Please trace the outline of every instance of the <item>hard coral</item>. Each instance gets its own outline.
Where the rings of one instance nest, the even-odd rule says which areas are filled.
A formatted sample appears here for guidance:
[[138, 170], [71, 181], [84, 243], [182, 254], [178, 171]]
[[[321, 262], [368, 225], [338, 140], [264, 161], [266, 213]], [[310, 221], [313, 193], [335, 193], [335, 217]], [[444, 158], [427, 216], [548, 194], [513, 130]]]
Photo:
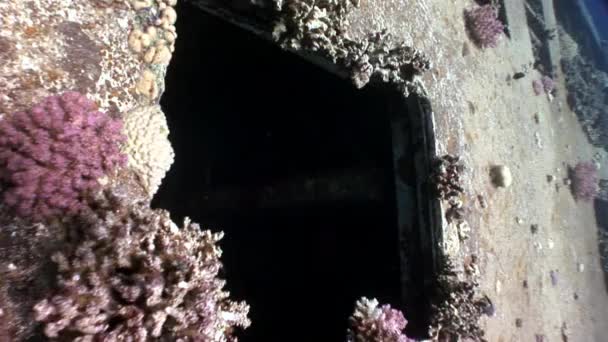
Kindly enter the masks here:
[[408, 322], [401, 311], [391, 308], [390, 305], [384, 305], [380, 307], [376, 299], [368, 299], [364, 297], [356, 302], [355, 311], [349, 320], [350, 324], [347, 341], [350, 342], [405, 342], [412, 341], [403, 332]]
[[124, 127], [127, 138], [127, 142], [124, 146], [124, 151], [128, 156], [128, 160], [129, 167], [135, 171], [142, 185], [146, 190], [150, 198], [157, 191], [163, 178], [173, 162], [174, 152], [168, 139], [169, 129], [164, 115], [159, 105], [154, 105], [137, 108], [124, 115]]
[[483, 48], [492, 47], [496, 47], [499, 39], [504, 30], [504, 24], [499, 20], [496, 7], [489, 4], [488, 5], [478, 6], [472, 9], [465, 11], [466, 26], [473, 40], [478, 46]]
[[593, 200], [596, 196], [599, 190], [599, 185], [598, 170], [596, 166], [593, 162], [580, 162], [570, 171], [571, 182], [572, 180], [571, 186], [573, 194], [576, 200], [589, 201]]
[[125, 139], [121, 133], [122, 123], [96, 110], [93, 102], [77, 92], [67, 92], [62, 95], [48, 97], [28, 111], [15, 113], [0, 120], [0, 179], [5, 185], [3, 202], [20, 216], [40, 220], [56, 216], [76, 213], [84, 207], [83, 194], [100, 188], [99, 179], [114, 169], [125, 164], [126, 158], [120, 151], [120, 145]]
[[234, 341], [232, 334], [235, 326], [247, 327], [250, 323], [247, 317], [248, 305], [228, 300], [229, 294], [221, 289], [226, 282], [218, 278], [221, 251], [217, 245], [223, 234], [201, 231], [198, 225], [186, 221], [182, 230], [175, 226], [166, 211], [149, 209], [145, 201], [133, 203], [128, 194], [107, 190], [93, 211], [81, 216], [70, 229], [71, 238], [65, 249], [52, 257], [58, 267], [57, 291], [34, 306], [36, 320], [43, 323], [45, 336], [60, 340], [66, 339], [116, 341]]

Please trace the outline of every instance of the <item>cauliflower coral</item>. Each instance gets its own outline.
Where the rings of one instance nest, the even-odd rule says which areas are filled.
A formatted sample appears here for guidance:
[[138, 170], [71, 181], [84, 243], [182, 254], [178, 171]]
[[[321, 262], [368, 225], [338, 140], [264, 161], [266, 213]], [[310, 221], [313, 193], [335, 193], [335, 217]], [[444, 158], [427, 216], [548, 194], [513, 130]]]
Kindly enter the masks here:
[[76, 213], [84, 207], [83, 194], [100, 189], [99, 179], [108, 174], [115, 168], [125, 165], [127, 159], [120, 151], [120, 144], [126, 140], [121, 132], [122, 124], [120, 120], [112, 118], [96, 110], [95, 104], [79, 92], [67, 92], [58, 96], [49, 96], [29, 110], [8, 115], [0, 120], [0, 180], [3, 185], [3, 203], [18, 215], [38, 221], [52, 217]]
[[250, 323], [248, 317], [248, 304], [230, 301], [228, 293], [222, 290], [226, 282], [217, 277], [222, 265], [220, 261], [221, 251], [217, 245], [223, 234], [200, 230], [198, 225], [186, 221], [180, 230], [171, 220], [167, 211], [149, 209], [145, 201], [136, 202], [125, 192], [106, 190], [105, 195], [92, 206], [95, 211], [87, 210], [69, 230], [69, 243], [52, 257], [58, 267], [57, 290], [34, 306], [35, 319], [43, 324], [44, 334], [51, 339], [89, 341], [206, 341], [213, 342], [234, 341], [232, 334], [236, 326], [247, 327]]
[[415, 341], [408, 338], [403, 332], [408, 322], [401, 311], [391, 308], [390, 305], [384, 305], [380, 307], [376, 299], [369, 299], [364, 297], [356, 302], [355, 310], [349, 321], [350, 325], [347, 342], [406, 342]]
[[497, 10], [493, 5], [487, 4], [489, 5], [478, 6], [465, 12], [465, 17], [467, 28], [474, 42], [480, 47], [484, 48], [497, 46], [499, 39], [504, 30], [504, 25], [498, 17]]

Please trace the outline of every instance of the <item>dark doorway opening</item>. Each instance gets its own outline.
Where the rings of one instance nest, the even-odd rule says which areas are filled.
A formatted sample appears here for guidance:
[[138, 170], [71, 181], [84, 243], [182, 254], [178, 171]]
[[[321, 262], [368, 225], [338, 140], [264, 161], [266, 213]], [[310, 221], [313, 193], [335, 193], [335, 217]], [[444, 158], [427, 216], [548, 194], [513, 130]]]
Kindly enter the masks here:
[[272, 44], [182, 2], [178, 6], [177, 30], [179, 37], [166, 80], [166, 89], [161, 102], [170, 126], [170, 139], [176, 153], [175, 161], [154, 201], [155, 206], [171, 210], [176, 221], [188, 216], [205, 228], [224, 231], [223, 251], [224, 274], [233, 297], [251, 304], [252, 326], [241, 335], [241, 341], [343, 341], [355, 300], [362, 296], [375, 297], [402, 309], [403, 304], [400, 277], [400, 266], [389, 104], [386, 91], [378, 89], [356, 90], [349, 83]]

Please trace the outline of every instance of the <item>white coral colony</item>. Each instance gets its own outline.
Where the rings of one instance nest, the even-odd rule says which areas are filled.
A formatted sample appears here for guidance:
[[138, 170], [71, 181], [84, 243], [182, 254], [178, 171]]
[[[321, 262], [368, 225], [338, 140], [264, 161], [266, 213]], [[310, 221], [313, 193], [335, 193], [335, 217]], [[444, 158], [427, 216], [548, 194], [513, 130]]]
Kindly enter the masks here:
[[128, 166], [135, 171], [141, 184], [151, 198], [158, 189], [162, 180], [172, 164], [174, 159], [174, 152], [168, 139], [169, 129], [164, 114], [159, 105], [151, 105], [137, 108], [127, 113], [124, 118], [124, 129], [127, 136], [127, 142], [124, 147], [124, 151], [128, 156]]

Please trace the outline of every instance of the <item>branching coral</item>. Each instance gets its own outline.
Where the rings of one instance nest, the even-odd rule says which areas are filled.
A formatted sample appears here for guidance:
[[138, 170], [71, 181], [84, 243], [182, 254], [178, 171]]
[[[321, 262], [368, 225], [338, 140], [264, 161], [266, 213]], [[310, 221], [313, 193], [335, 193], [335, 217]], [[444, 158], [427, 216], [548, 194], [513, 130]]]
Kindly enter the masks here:
[[250, 323], [247, 317], [248, 305], [228, 300], [229, 294], [222, 290], [225, 282], [218, 278], [221, 251], [217, 245], [223, 234], [201, 231], [198, 225], [186, 221], [182, 230], [174, 225], [165, 211], [150, 209], [145, 202], [131, 203], [128, 195], [119, 191], [107, 190], [104, 199], [99, 199], [95, 210], [83, 215], [70, 229], [71, 240], [64, 250], [52, 256], [58, 267], [57, 291], [34, 306], [36, 320], [43, 322], [45, 335], [52, 339], [80, 338], [87, 340], [120, 341], [145, 341], [152, 340], [175, 341], [234, 341], [232, 333], [235, 326], [247, 327]]
[[5, 183], [4, 204], [13, 209], [18, 215], [39, 220], [56, 215], [72, 214], [82, 209], [84, 205], [82, 198], [82, 194], [99, 189], [99, 179], [126, 162], [126, 157], [120, 153], [120, 145], [125, 139], [121, 133], [122, 123], [96, 110], [94, 103], [78, 92], [67, 92], [62, 95], [48, 97], [28, 111], [15, 113], [0, 120], [0, 180]]
[[593, 162], [580, 162], [570, 171], [571, 183], [571, 189], [576, 200], [587, 201], [593, 200], [596, 196], [599, 190], [599, 185], [598, 170], [596, 166]]
[[497, 9], [492, 5], [489, 4], [481, 6], [476, 6], [475, 8], [465, 11], [465, 15], [466, 25], [469, 33], [474, 42], [480, 47], [485, 48], [492, 47], [496, 47], [501, 36], [504, 30], [504, 25], [498, 17]]
[[159, 105], [153, 105], [137, 108], [124, 115], [124, 130], [127, 137], [127, 142], [124, 146], [124, 150], [127, 155], [129, 160], [128, 164], [137, 174], [140, 181], [150, 197], [157, 191], [163, 178], [173, 162], [174, 153], [168, 138], [169, 131], [165, 117]]
[[349, 321], [349, 327], [347, 341], [350, 342], [405, 342], [412, 341], [403, 332], [408, 322], [401, 311], [391, 308], [390, 305], [379, 306], [377, 299], [369, 299], [364, 297], [356, 302], [355, 310]]

